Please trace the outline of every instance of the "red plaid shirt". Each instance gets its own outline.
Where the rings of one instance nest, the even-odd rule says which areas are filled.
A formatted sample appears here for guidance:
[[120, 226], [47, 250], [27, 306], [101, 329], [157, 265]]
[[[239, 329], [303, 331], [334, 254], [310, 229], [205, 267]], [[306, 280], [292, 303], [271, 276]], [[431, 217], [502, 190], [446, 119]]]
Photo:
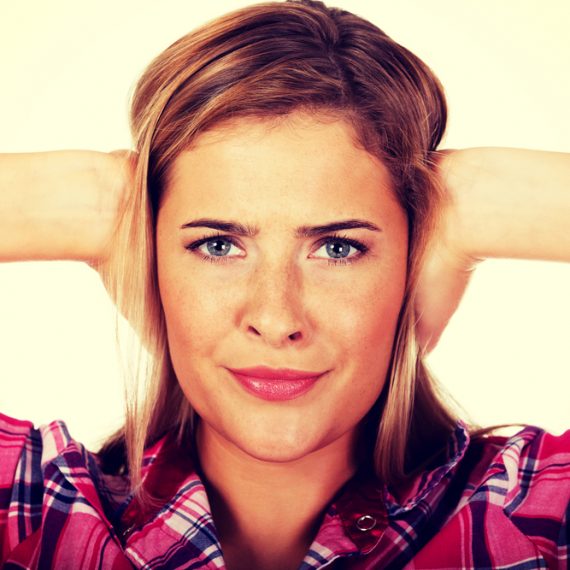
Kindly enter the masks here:
[[[300, 569], [459, 568], [506, 568], [527, 569], [568, 567], [570, 544], [570, 431], [559, 437], [529, 426], [511, 438], [488, 437], [470, 442], [465, 426], [459, 423], [449, 443], [447, 461], [417, 477], [412, 488], [397, 499], [386, 487], [357, 476], [346, 484], [332, 501]], [[172, 441], [167, 436], [146, 452], [143, 473], [145, 485], [161, 489], [163, 507], [143, 517], [130, 497], [127, 480], [102, 474], [95, 456], [70, 437], [64, 424], [58, 421], [36, 429], [31, 424], [0, 415], [0, 562], [5, 570], [31, 568], [80, 569], [84, 570], [141, 568], [150, 569], [182, 568], [203, 569], [226, 568], [209, 507], [205, 489], [188, 456], [181, 460]]]

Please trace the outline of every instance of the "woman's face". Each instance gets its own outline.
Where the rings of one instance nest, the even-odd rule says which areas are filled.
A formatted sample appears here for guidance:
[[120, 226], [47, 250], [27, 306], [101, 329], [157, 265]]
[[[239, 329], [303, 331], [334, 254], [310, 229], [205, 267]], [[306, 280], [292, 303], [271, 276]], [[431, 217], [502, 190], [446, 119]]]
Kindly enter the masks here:
[[[182, 390], [203, 421], [203, 426], [236, 448], [258, 459], [281, 462], [296, 459], [330, 445], [353, 442], [357, 425], [377, 399], [385, 381], [406, 280], [407, 218], [391, 191], [388, 173], [380, 161], [354, 145], [351, 127], [341, 120], [320, 121], [308, 115], [294, 114], [279, 122], [243, 119], [201, 135], [191, 149], [180, 154], [174, 163], [156, 223], [159, 286], [166, 320], [171, 359]], [[261, 366], [325, 373], [304, 392], [287, 392], [277, 399], [248, 390], [230, 370]], [[358, 220], [352, 228], [336, 230], [318, 227]], [[210, 227], [221, 223], [234, 225], [221, 230]]]

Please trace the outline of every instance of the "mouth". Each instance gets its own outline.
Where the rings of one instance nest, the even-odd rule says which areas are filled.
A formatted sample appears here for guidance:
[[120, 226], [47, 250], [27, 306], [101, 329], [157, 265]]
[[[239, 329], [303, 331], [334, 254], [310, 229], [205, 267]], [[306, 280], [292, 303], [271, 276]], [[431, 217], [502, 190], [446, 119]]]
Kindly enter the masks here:
[[272, 401], [292, 400], [301, 396], [308, 392], [316, 385], [318, 381], [327, 372], [314, 372], [286, 369], [274, 369], [266, 367], [256, 367], [240, 369], [228, 369], [236, 381], [249, 393], [261, 399]]

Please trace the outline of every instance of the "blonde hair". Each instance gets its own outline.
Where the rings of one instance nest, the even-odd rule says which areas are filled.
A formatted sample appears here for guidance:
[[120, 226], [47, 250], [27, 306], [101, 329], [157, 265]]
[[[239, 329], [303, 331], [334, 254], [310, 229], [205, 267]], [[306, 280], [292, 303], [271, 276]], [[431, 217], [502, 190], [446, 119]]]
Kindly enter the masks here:
[[179, 39], [150, 63], [135, 88], [131, 110], [131, 126], [138, 157], [135, 180], [136, 189], [125, 206], [114, 255], [104, 279], [119, 308], [137, 332], [149, 358], [134, 358], [141, 365], [130, 374], [137, 380], [127, 401], [127, 424], [104, 445], [99, 454], [110, 470], [126, 464], [134, 490], [145, 500], [140, 484], [140, 471], [144, 448], [168, 432], [176, 431], [181, 442], [193, 434], [195, 414], [179, 386], [172, 367], [157, 282], [154, 235], [156, 216], [173, 161], [198, 135], [231, 120], [248, 117], [267, 119], [284, 116], [294, 111], [322, 113], [347, 121], [353, 126], [360, 145], [383, 161], [391, 175], [395, 194], [407, 214], [410, 228], [407, 288], [396, 335], [388, 381], [378, 401], [363, 420], [363, 436], [367, 441], [371, 467], [378, 477], [389, 484], [399, 482], [441, 450], [456, 422], [437, 392], [416, 345], [413, 305], [418, 267], [437, 209], [440, 194], [432, 164], [433, 154], [442, 137], [446, 122], [446, 104], [440, 82], [422, 61], [369, 22], [346, 11], [328, 8], [321, 2], [296, 0], [258, 4], [230, 13]]

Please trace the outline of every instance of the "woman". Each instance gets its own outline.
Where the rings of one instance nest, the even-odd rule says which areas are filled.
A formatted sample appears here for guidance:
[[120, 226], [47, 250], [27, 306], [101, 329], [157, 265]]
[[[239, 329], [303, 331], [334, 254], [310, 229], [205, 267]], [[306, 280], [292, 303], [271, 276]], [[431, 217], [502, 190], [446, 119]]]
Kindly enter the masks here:
[[[423, 362], [423, 353], [433, 346], [455, 307], [477, 259], [501, 255], [564, 260], [570, 256], [570, 241], [564, 230], [570, 209], [566, 190], [570, 176], [569, 157], [557, 153], [488, 149], [448, 153], [435, 151], [445, 130], [446, 106], [439, 82], [425, 64], [366, 21], [310, 1], [258, 5], [229, 15], [179, 40], [152, 62], [137, 85], [130, 114], [136, 154], [61, 153], [2, 157], [1, 169], [10, 239], [3, 240], [3, 259], [35, 257], [83, 259], [99, 270], [119, 309], [133, 325], [150, 357], [138, 368], [126, 426], [95, 455], [87, 453], [58, 422], [36, 431], [29, 423], [3, 418], [2, 555], [5, 567], [110, 568], [145, 567], [309, 568], [455, 567], [546, 567], [569, 559], [565, 514], [568, 507], [569, 436], [555, 437], [530, 427], [511, 439], [491, 437], [458, 421], [440, 399]], [[24, 212], [33, 198], [44, 220], [30, 241]], [[521, 164], [545, 185], [538, 202], [533, 196], [533, 178], [521, 170]], [[73, 214], [48, 216], [63, 199]]]

